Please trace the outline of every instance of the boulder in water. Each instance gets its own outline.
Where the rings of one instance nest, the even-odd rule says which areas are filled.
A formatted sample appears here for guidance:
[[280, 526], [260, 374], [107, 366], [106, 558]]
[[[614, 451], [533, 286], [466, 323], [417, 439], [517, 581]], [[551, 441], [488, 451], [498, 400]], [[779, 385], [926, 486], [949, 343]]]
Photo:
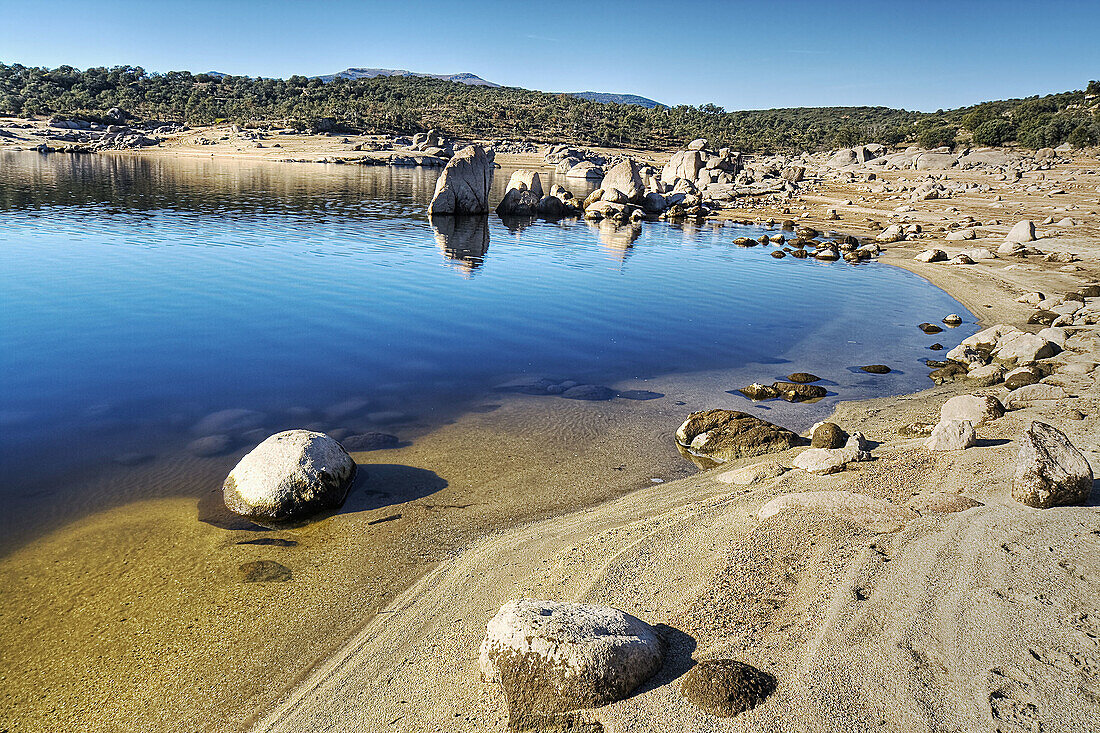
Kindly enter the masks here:
[[283, 521], [300, 518], [327, 509], [338, 507], [343, 501], [356, 475], [356, 464], [337, 441], [324, 434], [305, 430], [291, 430], [272, 435], [243, 457], [226, 478], [222, 489], [226, 507], [240, 515], [258, 520]]
[[457, 152], [446, 165], [439, 179], [428, 211], [429, 215], [446, 215], [485, 214], [489, 212], [489, 193], [493, 175], [494, 155], [480, 146], [471, 145]]

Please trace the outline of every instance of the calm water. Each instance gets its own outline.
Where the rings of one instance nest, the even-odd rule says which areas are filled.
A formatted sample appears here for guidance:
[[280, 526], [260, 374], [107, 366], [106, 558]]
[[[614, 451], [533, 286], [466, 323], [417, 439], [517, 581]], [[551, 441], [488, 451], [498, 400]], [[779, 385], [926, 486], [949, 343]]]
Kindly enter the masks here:
[[[6, 522], [34, 522], [36, 504], [79, 490], [72, 473], [143, 461], [202, 434], [196, 423], [214, 411], [239, 408], [263, 413], [215, 430], [228, 433], [238, 451], [263, 431], [306, 425], [319, 429], [384, 430], [405, 439], [483, 398], [493, 385], [518, 375], [550, 374], [584, 383], [606, 384], [676, 372], [730, 369], [795, 353], [826, 355], [846, 365], [882, 361], [909, 367], [868, 387], [865, 375], [852, 374], [853, 391], [834, 386], [838, 398], [907, 391], [929, 385], [918, 359], [932, 355], [915, 324], [965, 310], [946, 295], [910, 273], [874, 264], [857, 266], [768, 257], [765, 248], [736, 248], [733, 238], [762, 232], [750, 227], [675, 227], [661, 222], [623, 230], [580, 222], [507, 224], [495, 216], [452, 232], [433, 229], [424, 214], [438, 172], [429, 170], [22, 154], [0, 154], [0, 437]], [[965, 327], [936, 337], [949, 347], [973, 330]], [[498, 170], [496, 199], [508, 175]]]

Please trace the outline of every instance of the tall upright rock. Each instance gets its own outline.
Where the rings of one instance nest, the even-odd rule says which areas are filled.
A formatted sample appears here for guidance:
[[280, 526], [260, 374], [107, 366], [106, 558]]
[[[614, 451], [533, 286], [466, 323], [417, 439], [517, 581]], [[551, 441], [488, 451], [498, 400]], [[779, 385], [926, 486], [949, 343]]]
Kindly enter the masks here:
[[448, 163], [438, 181], [428, 212], [430, 216], [443, 215], [488, 214], [490, 210], [488, 202], [494, 167], [494, 154], [477, 145], [471, 145], [457, 152]]

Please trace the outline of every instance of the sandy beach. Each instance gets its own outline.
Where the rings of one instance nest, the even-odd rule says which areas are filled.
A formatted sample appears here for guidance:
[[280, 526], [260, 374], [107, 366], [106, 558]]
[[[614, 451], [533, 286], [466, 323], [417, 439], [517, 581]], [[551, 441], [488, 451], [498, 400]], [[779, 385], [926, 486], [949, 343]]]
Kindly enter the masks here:
[[[956, 394], [989, 394], [1007, 402], [1008, 388], [961, 379], [909, 395], [841, 403], [830, 420], [873, 441], [872, 458], [825, 477], [788, 469], [801, 448], [696, 471], [678, 453], [672, 434], [690, 411], [712, 406], [714, 375], [682, 375], [613, 386], [661, 391], [670, 400], [540, 406], [526, 396], [504, 395], [399, 449], [355, 455], [367, 475], [341, 512], [305, 527], [262, 533], [219, 508], [221, 477], [181, 456], [164, 459], [184, 487], [210, 487], [199, 505], [188, 496], [128, 503], [65, 524], [0, 558], [0, 620], [6, 624], [0, 692], [0, 727], [8, 730], [503, 731], [509, 717], [500, 686], [479, 681], [478, 650], [488, 619], [508, 600], [524, 597], [609, 604], [665, 629], [669, 657], [658, 675], [626, 700], [582, 713], [583, 721], [608, 731], [692, 730], [1085, 731], [1100, 729], [1100, 512], [1096, 490], [1087, 506], [1033, 509], [1012, 500], [1011, 487], [1019, 436], [1033, 419], [1055, 425], [1100, 469], [1100, 330], [1070, 326], [1066, 350], [1049, 360], [1044, 383], [1063, 387], [1070, 397], [1021, 406], [978, 428], [979, 444], [963, 451], [927, 452], [911, 426], [936, 424], [942, 403]], [[885, 244], [879, 261], [911, 271], [955, 297], [986, 327], [1004, 323], [1035, 333], [1027, 292], [1062, 297], [1100, 279], [1100, 160], [1075, 152], [1070, 161], [1003, 183], [981, 169], [933, 173], [993, 187], [900, 207], [899, 180], [925, 180], [926, 171], [879, 171], [875, 181], [828, 171], [788, 202], [721, 211], [720, 219], [783, 220], [873, 239], [872, 221], [920, 223], [921, 238]], [[280, 161], [353, 159], [366, 138], [290, 134], [255, 142], [224, 126], [186, 131], [148, 149], [103, 155], [208, 156]], [[738, 658], [776, 676], [777, 691], [757, 708], [732, 718], [708, 717], [679, 696], [678, 680], [692, 659]], [[811, 511], [789, 511], [760, 522], [757, 512], [780, 494], [842, 490], [887, 501], [907, 512], [896, 527]], [[1073, 263], [1007, 256], [960, 265], [914, 260], [923, 249], [998, 248], [1010, 228], [1023, 218], [1037, 222], [1039, 250], [1077, 255]], [[293, 569], [293, 583], [241, 583], [242, 564], [273, 559]], [[974, 241], [946, 241], [944, 226], [969, 215], [979, 223]], [[547, 168], [541, 154], [498, 155], [501, 164]], [[0, 148], [30, 147], [28, 129], [14, 126]], [[671, 154], [633, 153], [660, 164]]]

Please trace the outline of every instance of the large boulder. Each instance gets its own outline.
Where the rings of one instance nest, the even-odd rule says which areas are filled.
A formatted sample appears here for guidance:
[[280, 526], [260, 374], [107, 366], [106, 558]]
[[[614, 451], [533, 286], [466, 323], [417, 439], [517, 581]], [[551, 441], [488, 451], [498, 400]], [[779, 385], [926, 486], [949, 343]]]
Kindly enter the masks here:
[[1024, 364], [1051, 357], [1058, 353], [1062, 350], [1054, 343], [1036, 334], [1020, 332], [1013, 334], [1009, 334], [999, 339], [996, 347], [993, 352], [993, 356], [1001, 362]]
[[607, 171], [600, 186], [606, 190], [615, 189], [623, 193], [626, 199], [625, 203], [641, 204], [645, 193], [645, 185], [641, 172], [641, 166], [631, 158], [626, 158]]
[[604, 170], [591, 161], [581, 161], [574, 166], [565, 174], [567, 178], [594, 179], [597, 180], [604, 178]]
[[1034, 241], [1036, 239], [1034, 222], [1030, 220], [1021, 220], [1009, 231], [1005, 238], [1005, 242], [1010, 243], [1021, 243]]
[[1005, 408], [997, 397], [990, 395], [959, 395], [948, 400], [941, 406], [940, 415], [941, 421], [954, 419], [968, 421], [974, 426], [978, 426], [986, 422], [1000, 418], [1005, 414]]
[[803, 439], [794, 432], [743, 412], [719, 409], [691, 413], [676, 433], [677, 442], [692, 452], [719, 462], [783, 451], [804, 443]]
[[700, 171], [704, 169], [706, 157], [698, 150], [688, 150], [674, 153], [667, 164], [663, 167], [660, 178], [663, 183], [671, 185], [679, 178], [695, 183], [699, 178]]
[[429, 208], [429, 215], [489, 214], [489, 195], [494, 169], [494, 154], [477, 145], [471, 145], [457, 152], [446, 165], [438, 181]]
[[598, 605], [521, 599], [506, 603], [488, 623], [480, 652], [480, 669], [484, 681], [501, 683], [507, 700], [512, 727], [519, 728], [524, 720], [566, 711], [599, 706], [623, 699], [655, 673], [663, 664], [664, 644], [649, 625], [617, 609]]
[[1034, 421], [1028, 427], [1021, 438], [1012, 490], [1012, 495], [1015, 500], [1028, 506], [1042, 509], [1065, 505], [1080, 505], [1088, 501], [1093, 487], [1093, 472], [1086, 458], [1069, 440], [1065, 434], [1045, 423]]
[[284, 521], [300, 518], [320, 511], [337, 507], [342, 503], [356, 475], [356, 465], [340, 443], [325, 434], [304, 430], [291, 430], [272, 435], [243, 457], [226, 478], [223, 487], [224, 504], [233, 512], [257, 520]]
[[512, 174], [509, 179], [506, 190], [513, 189], [513, 188], [530, 191], [540, 198], [545, 194], [539, 173], [535, 171], [524, 169], [517, 169]]
[[916, 170], [945, 170], [954, 167], [958, 164], [958, 159], [953, 154], [928, 152], [919, 154], [914, 160], [913, 165]]

